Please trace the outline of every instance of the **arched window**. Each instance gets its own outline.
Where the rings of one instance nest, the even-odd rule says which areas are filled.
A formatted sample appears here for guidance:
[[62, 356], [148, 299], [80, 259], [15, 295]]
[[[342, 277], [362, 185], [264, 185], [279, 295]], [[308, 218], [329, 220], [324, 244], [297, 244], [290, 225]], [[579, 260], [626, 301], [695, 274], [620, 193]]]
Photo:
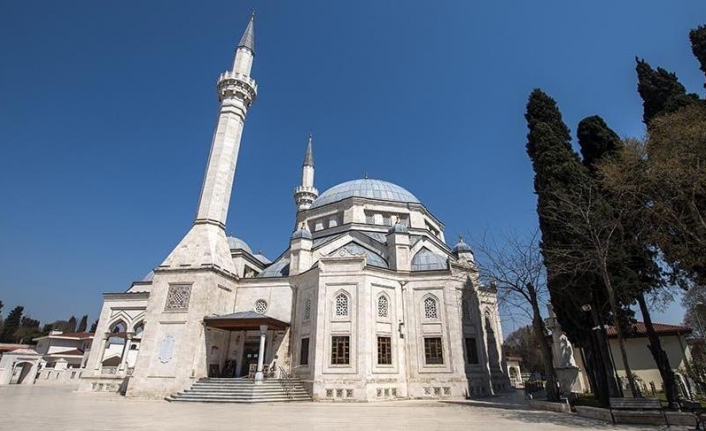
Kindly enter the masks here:
[[335, 299], [335, 314], [337, 317], [348, 316], [349, 314], [349, 301], [348, 296], [341, 292]]
[[127, 326], [124, 321], [121, 320], [111, 325], [110, 330], [111, 334], [123, 333], [127, 331]]
[[389, 314], [389, 302], [387, 297], [383, 294], [378, 297], [378, 301], [377, 305], [378, 311], [378, 317], [388, 318]]
[[310, 320], [311, 314], [311, 299], [309, 298], [307, 298], [304, 303], [304, 317], [303, 315], [304, 320]]
[[140, 337], [142, 333], [144, 330], [144, 324], [142, 321], [135, 326], [133, 331], [135, 335], [135, 337]]
[[424, 300], [424, 315], [426, 319], [438, 319], [438, 315], [437, 302], [434, 298], [429, 297]]

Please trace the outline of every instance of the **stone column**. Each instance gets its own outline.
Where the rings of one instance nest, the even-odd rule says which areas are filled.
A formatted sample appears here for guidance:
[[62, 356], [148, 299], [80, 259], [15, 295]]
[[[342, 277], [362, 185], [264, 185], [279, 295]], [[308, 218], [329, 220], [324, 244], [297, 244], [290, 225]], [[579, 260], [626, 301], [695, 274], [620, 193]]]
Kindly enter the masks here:
[[261, 384], [264, 378], [263, 370], [263, 366], [265, 350], [265, 344], [268, 325], [260, 325], [260, 339], [258, 359], [257, 370], [255, 377], [255, 384]]
[[101, 346], [102, 350], [99, 354], [97, 364], [96, 362], [95, 370], [102, 370], [102, 364], [108, 345], [107, 347], [107, 342], [111, 334], [110, 332], [105, 332], [102, 337], [101, 340]]
[[130, 350], [131, 340], [133, 339], [134, 333], [130, 332], [129, 332], [127, 333], [126, 334], [126, 339], [124, 347], [122, 354], [120, 367], [119, 368], [120, 370], [124, 370], [126, 366], [127, 360], [128, 355]]

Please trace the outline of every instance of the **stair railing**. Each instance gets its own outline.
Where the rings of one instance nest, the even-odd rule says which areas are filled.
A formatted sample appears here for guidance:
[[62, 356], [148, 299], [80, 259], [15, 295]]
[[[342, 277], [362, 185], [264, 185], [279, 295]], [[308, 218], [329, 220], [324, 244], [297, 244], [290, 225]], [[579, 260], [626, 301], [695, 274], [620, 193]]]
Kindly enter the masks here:
[[293, 397], [292, 393], [293, 387], [292, 376], [281, 366], [279, 366], [280, 376], [279, 381], [281, 386], [287, 397], [291, 400]]

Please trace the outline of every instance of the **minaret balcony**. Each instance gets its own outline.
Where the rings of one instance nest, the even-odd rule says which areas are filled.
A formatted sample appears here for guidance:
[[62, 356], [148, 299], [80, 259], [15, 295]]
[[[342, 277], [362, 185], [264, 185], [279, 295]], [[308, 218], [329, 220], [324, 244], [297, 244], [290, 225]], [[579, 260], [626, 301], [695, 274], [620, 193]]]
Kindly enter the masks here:
[[318, 198], [319, 193], [317, 189], [313, 187], [299, 186], [295, 188], [295, 195], [310, 195], [314, 197], [314, 200], [317, 196]]
[[250, 106], [257, 96], [257, 85], [254, 79], [247, 75], [231, 71], [229, 71], [220, 75], [217, 85], [217, 88], [220, 101], [231, 98], [238, 98], [243, 100], [246, 106]]

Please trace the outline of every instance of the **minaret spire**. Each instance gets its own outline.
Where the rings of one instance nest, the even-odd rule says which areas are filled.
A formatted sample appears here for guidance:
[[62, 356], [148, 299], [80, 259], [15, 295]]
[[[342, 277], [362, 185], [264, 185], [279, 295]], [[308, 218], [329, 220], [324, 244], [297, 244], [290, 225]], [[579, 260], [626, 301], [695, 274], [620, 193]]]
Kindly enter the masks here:
[[255, 52], [254, 48], [255, 44], [254, 33], [254, 27], [255, 11], [253, 11], [249, 22], [242, 36], [237, 48], [242, 48], [240, 47], [246, 48], [250, 50], [254, 56]]
[[226, 238], [225, 227], [242, 134], [247, 112], [257, 95], [257, 86], [255, 80], [250, 77], [254, 54], [254, 13], [236, 49], [235, 58], [232, 70], [221, 74], [217, 83], [217, 89], [220, 105], [216, 127], [213, 137], [196, 216], [193, 227], [160, 267], [176, 267], [213, 265], [235, 274], [235, 269]]
[[298, 211], [307, 210], [313, 202], [318, 196], [318, 191], [314, 186], [314, 169], [313, 146], [313, 138], [310, 133], [302, 168], [302, 178], [301, 185], [295, 189], [294, 198]]

